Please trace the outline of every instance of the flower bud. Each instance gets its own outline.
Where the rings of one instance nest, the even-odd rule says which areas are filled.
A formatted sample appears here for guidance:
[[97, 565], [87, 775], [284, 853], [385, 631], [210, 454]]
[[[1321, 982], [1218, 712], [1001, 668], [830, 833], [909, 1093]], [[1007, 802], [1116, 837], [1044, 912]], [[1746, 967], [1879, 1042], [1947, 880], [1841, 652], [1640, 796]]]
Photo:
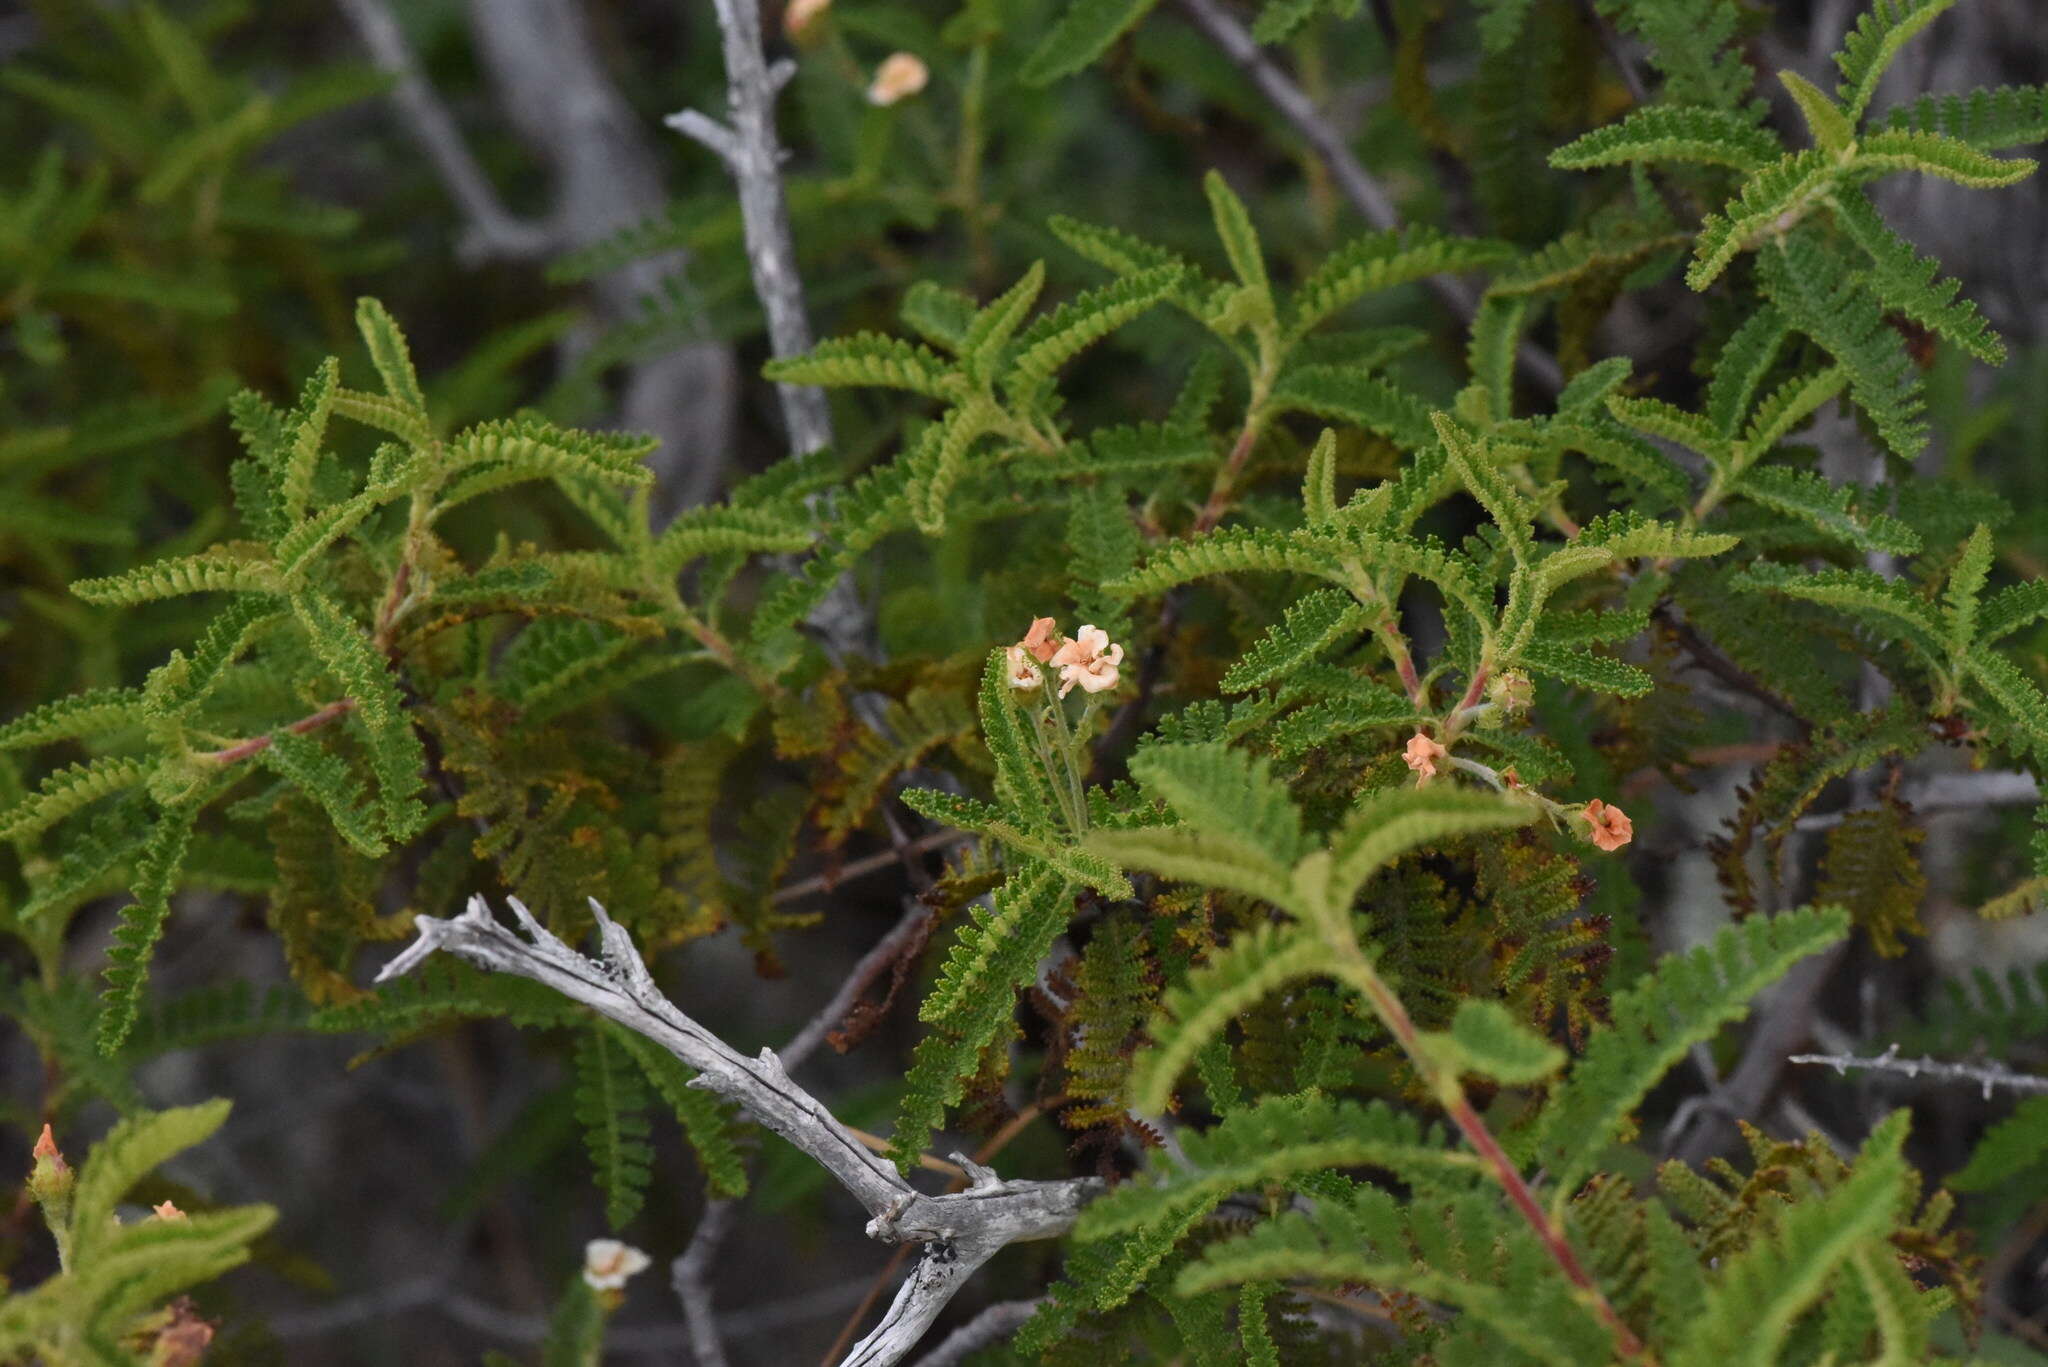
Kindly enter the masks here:
[[885, 59], [878, 68], [867, 92], [868, 101], [875, 106], [890, 106], [921, 91], [929, 80], [929, 69], [921, 59], [907, 52], [897, 52]]
[[1504, 714], [1513, 715], [1523, 712], [1534, 703], [1534, 684], [1527, 674], [1516, 671], [1506, 671], [1494, 677], [1488, 688], [1488, 699]]
[[793, 40], [801, 40], [818, 22], [829, 8], [832, 0], [790, 0], [783, 14], [783, 25], [786, 35]]

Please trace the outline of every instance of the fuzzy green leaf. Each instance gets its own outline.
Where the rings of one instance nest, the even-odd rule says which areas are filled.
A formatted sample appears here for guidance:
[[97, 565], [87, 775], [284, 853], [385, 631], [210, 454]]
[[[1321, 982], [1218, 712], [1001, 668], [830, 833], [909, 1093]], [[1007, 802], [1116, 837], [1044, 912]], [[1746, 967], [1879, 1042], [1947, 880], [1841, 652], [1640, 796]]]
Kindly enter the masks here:
[[1863, 12], [1834, 59], [1842, 75], [1837, 93], [1849, 122], [1860, 120], [1887, 69], [1903, 45], [1953, 4], [1956, 0], [1873, 0], [1870, 8]]
[[1018, 403], [1035, 403], [1048, 388], [1055, 373], [1076, 355], [1165, 298], [1179, 284], [1180, 269], [1169, 266], [1139, 272], [1100, 288], [1087, 291], [1039, 318], [1017, 339], [1014, 359], [1004, 382], [1007, 391]]
[[2014, 184], [2032, 174], [2037, 163], [2027, 158], [1999, 159], [1955, 139], [1937, 133], [1893, 130], [1869, 134], [1860, 141], [1852, 170], [1860, 181], [1904, 170], [1926, 174], [1971, 188], [1996, 188]]
[[1509, 1086], [1532, 1084], [1549, 1078], [1563, 1066], [1566, 1056], [1556, 1045], [1536, 1034], [1501, 1003], [1488, 999], [1468, 998], [1461, 1001], [1448, 1031], [1423, 1033], [1422, 1048], [1439, 1067], [1454, 1075], [1473, 1074]]
[[1809, 524], [1826, 535], [1862, 551], [1906, 555], [1918, 553], [1921, 541], [1909, 526], [1884, 513], [1864, 510], [1856, 490], [1835, 486], [1813, 471], [1768, 465], [1745, 472], [1735, 490], [1751, 500]]
[[374, 298], [364, 297], [357, 301], [356, 322], [370, 355], [371, 360], [390, 397], [424, 416], [426, 404], [404, 337], [382, 303]]
[[1105, 52], [1113, 42], [1134, 26], [1149, 12], [1157, 0], [1067, 0], [1066, 7], [1050, 32], [1026, 60], [1017, 77], [1026, 85], [1044, 86], [1082, 70]]
[[1969, 92], [1927, 94], [1887, 112], [1884, 125], [1890, 129], [1941, 133], [1986, 152], [2048, 139], [2048, 85], [1983, 87]]
[[1780, 1361], [1784, 1344], [1802, 1313], [1824, 1293], [1829, 1277], [1866, 1242], [1883, 1240], [1894, 1226], [1908, 1186], [1908, 1169], [1899, 1151], [1906, 1132], [1907, 1112], [1899, 1111], [1877, 1127], [1865, 1143], [1849, 1176], [1831, 1191], [1798, 1200], [1780, 1217], [1775, 1230], [1728, 1258], [1711, 1283], [1702, 1309], [1671, 1359], [1673, 1367], [1770, 1367]]
[[1569, 1196], [1600, 1161], [1601, 1150], [1619, 1134], [1627, 1118], [1655, 1084], [1698, 1041], [1712, 1038], [1724, 1025], [1745, 1015], [1753, 998], [1800, 960], [1843, 938], [1849, 917], [1836, 907], [1751, 918], [1722, 930], [1712, 943], [1661, 960], [1653, 971], [1612, 998], [1612, 1028], [1594, 1033], [1585, 1051], [1553, 1094], [1536, 1131], [1536, 1160], [1550, 1169], [1560, 1195]]
[[1286, 982], [1320, 973], [1327, 967], [1328, 952], [1319, 938], [1296, 927], [1283, 927], [1263, 923], [1216, 952], [1190, 975], [1186, 985], [1170, 988], [1146, 1031], [1154, 1046], [1140, 1053], [1133, 1064], [1131, 1088], [1135, 1109], [1148, 1116], [1165, 1113], [1174, 1085], [1197, 1052], [1223, 1031], [1230, 1021]]
[[134, 903], [122, 909], [107, 956], [106, 983], [95, 1032], [97, 1045], [103, 1056], [117, 1053], [137, 1018], [153, 952], [169, 914], [171, 895], [175, 890], [200, 807], [195, 800], [164, 809], [136, 859], [133, 883]]
[[954, 400], [964, 396], [964, 384], [946, 360], [921, 345], [883, 334], [866, 332], [820, 342], [805, 354], [771, 360], [763, 366], [764, 377], [780, 383], [834, 387], [870, 387], [902, 390], [944, 400]]
[[108, 756], [83, 764], [72, 764], [54, 772], [45, 778], [37, 790], [0, 814], [0, 840], [21, 840], [31, 838], [41, 831], [111, 793], [143, 783], [157, 766], [136, 758]]
[[1749, 174], [1785, 155], [1778, 138], [1743, 116], [1725, 110], [1661, 104], [1635, 110], [1619, 122], [1596, 129], [1549, 154], [1552, 167], [1580, 170], [1620, 164], [1674, 161], [1724, 165]]
[[1821, 151], [1810, 150], [1788, 155], [1748, 178], [1738, 199], [1705, 218], [1695, 243], [1694, 262], [1685, 275], [1688, 286], [1704, 291], [1740, 253], [1817, 203], [1840, 174], [1838, 163]]
[[1449, 237], [1422, 225], [1354, 237], [1328, 254], [1296, 290], [1291, 298], [1289, 334], [1297, 338], [1364, 296], [1430, 277], [1486, 268], [1513, 259], [1513, 245], [1498, 240]]
[[1244, 692], [1289, 675], [1333, 645], [1362, 630], [1369, 620], [1366, 610], [1347, 591], [1323, 589], [1310, 592], [1289, 606], [1282, 621], [1271, 627], [1226, 673], [1219, 686], [1226, 692]]
[[1397, 788], [1373, 795], [1357, 806], [1331, 838], [1329, 848], [1333, 861], [1329, 894], [1332, 910], [1343, 910], [1372, 874], [1418, 846], [1485, 831], [1510, 829], [1527, 824], [1535, 815], [1533, 809], [1489, 793], [1451, 787], [1441, 780], [1419, 788]]
[[134, 605], [186, 594], [212, 592], [277, 593], [279, 586], [274, 566], [268, 561], [267, 552], [248, 543], [232, 543], [195, 554], [168, 558], [108, 577], [73, 581], [70, 592], [86, 602], [101, 605]]
[[128, 689], [91, 689], [38, 706], [0, 728], [0, 751], [28, 748], [58, 740], [89, 737], [96, 740], [141, 721], [145, 711], [143, 693]]
[[1643, 696], [1652, 692], [1654, 679], [1641, 669], [1621, 661], [1565, 647], [1538, 639], [1527, 643], [1518, 651], [1518, 662], [1534, 671], [1590, 691], [1630, 698]]

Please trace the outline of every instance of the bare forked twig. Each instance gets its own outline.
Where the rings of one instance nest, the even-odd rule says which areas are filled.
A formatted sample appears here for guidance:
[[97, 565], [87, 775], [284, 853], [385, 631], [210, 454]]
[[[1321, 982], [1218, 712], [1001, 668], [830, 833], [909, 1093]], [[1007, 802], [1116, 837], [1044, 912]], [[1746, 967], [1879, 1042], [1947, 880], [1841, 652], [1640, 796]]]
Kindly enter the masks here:
[[418, 939], [381, 971], [378, 982], [401, 976], [440, 950], [487, 970], [531, 978], [658, 1044], [700, 1074], [690, 1083], [721, 1095], [818, 1162], [868, 1211], [867, 1233], [882, 1243], [923, 1242], [927, 1249], [877, 1327], [852, 1350], [841, 1367], [887, 1367], [902, 1360], [974, 1271], [1009, 1243], [1059, 1236], [1070, 1228], [1080, 1208], [1103, 1188], [1100, 1180], [1007, 1181], [961, 1154], [952, 1156], [971, 1176], [965, 1192], [934, 1196], [916, 1190], [889, 1163], [872, 1153], [811, 1094], [791, 1080], [776, 1052], [767, 1048], [749, 1060], [683, 1012], [657, 989], [629, 934], [592, 901], [603, 945], [600, 959], [589, 959], [547, 931], [516, 898], [509, 901], [523, 935], [500, 923], [482, 897], [473, 897], [462, 914], [452, 918], [417, 917]]

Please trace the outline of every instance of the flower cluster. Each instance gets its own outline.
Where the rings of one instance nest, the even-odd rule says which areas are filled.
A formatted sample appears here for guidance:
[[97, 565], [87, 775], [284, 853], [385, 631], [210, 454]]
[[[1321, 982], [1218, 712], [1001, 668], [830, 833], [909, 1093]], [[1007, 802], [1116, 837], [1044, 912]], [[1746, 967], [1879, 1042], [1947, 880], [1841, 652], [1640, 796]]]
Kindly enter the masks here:
[[1061, 682], [1059, 696], [1063, 698], [1077, 685], [1091, 695], [1117, 687], [1124, 653], [1122, 645], [1111, 643], [1106, 632], [1090, 624], [1082, 626], [1072, 640], [1059, 636], [1053, 617], [1035, 618], [1023, 639], [1007, 649], [1009, 683], [1022, 691], [1040, 686], [1040, 675], [1034, 661], [1055, 669]]
[[[1418, 787], [1439, 775], [1442, 766], [1454, 764], [1487, 779], [1504, 792], [1523, 794], [1555, 818], [1573, 810], [1531, 791], [1512, 767], [1496, 773], [1486, 766], [1469, 760], [1452, 761], [1446, 746], [1419, 729], [1410, 738], [1402, 754], [1403, 762], [1416, 773]], [[1586, 835], [1596, 847], [1609, 853], [1631, 842], [1634, 823], [1620, 807], [1593, 798], [1575, 813], [1587, 823]]]

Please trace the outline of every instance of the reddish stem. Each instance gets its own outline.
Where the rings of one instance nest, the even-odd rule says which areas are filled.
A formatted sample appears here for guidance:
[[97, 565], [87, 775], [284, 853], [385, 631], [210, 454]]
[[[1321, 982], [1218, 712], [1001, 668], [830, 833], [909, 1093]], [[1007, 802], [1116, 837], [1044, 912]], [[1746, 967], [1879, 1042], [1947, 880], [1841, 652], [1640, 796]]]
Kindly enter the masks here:
[[1427, 701], [1425, 692], [1406, 641], [1391, 615], [1374, 628], [1391, 659], [1404, 690], [1418, 709], [1426, 708]]
[[[258, 754], [272, 745], [275, 733], [267, 733], [245, 739], [223, 749], [197, 753], [196, 758], [223, 764], [231, 764]], [[295, 735], [302, 735], [331, 723], [353, 710], [356, 704], [352, 698], [342, 698], [280, 729]]]
[[1214, 527], [1228, 509], [1230, 493], [1257, 440], [1259, 425], [1254, 421], [1247, 421], [1228, 456], [1225, 464], [1213, 483], [1211, 492], [1194, 525], [1193, 531], [1197, 534], [1205, 533]]
[[1568, 1240], [1551, 1222], [1513, 1162], [1506, 1155], [1461, 1090], [1447, 1108], [1454, 1123], [1490, 1168], [1512, 1203], [1541, 1240], [1547, 1252], [1569, 1281], [1587, 1297], [1596, 1315], [1609, 1330], [1621, 1355], [1629, 1360], [1645, 1357], [1644, 1345], [1613, 1308], [1591, 1275], [1585, 1270]]
[[[1454, 1076], [1442, 1077], [1424, 1049], [1422, 1040], [1402, 1002], [1367, 963], [1363, 971], [1346, 977], [1366, 994], [1376, 1013], [1423, 1074], [1437, 1089], [1452, 1121], [1490, 1169], [1512, 1204], [1528, 1223], [1564, 1276], [1585, 1296], [1597, 1316], [1608, 1329], [1622, 1358], [1648, 1360], [1644, 1345], [1613, 1308], [1560, 1229], [1552, 1223], [1520, 1173], [1473, 1107]], [[1354, 942], [1335, 946], [1346, 957], [1363, 958]]]

